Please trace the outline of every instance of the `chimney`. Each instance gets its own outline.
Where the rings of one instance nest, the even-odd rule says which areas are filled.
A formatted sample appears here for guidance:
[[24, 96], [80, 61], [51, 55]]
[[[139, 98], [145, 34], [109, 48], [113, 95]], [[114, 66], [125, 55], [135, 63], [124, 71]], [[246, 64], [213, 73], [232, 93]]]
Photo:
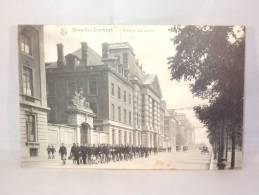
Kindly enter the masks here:
[[81, 65], [85, 65], [86, 66], [87, 65], [87, 61], [88, 53], [87, 54], [88, 50], [88, 44], [85, 42], [81, 42]]
[[63, 45], [64, 44], [60, 43], [58, 44], [57, 45], [57, 64], [58, 68], [64, 67], [65, 64], [64, 59]]
[[103, 43], [102, 46], [102, 58], [108, 58], [108, 45], [109, 47], [108, 43]]

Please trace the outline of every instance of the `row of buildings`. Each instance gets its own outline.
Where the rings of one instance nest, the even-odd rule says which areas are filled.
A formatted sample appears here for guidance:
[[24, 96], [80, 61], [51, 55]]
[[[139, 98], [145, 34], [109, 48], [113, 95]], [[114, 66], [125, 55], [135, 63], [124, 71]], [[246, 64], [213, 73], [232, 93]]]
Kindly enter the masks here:
[[194, 139], [193, 130], [185, 115], [177, 113], [173, 110], [168, 110], [165, 103], [162, 99], [162, 95], [157, 75], [145, 73], [137, 60], [133, 49], [128, 42], [116, 43], [103, 43], [101, 56], [88, 46], [87, 42], [82, 42], [79, 49], [71, 53], [64, 55], [64, 45], [57, 43], [57, 58], [56, 62], [45, 63], [44, 54], [43, 26], [19, 26], [18, 30], [19, 54], [20, 103], [20, 114], [22, 153], [25, 159], [31, 156], [45, 156], [47, 145], [51, 144], [57, 146], [64, 142], [68, 147], [76, 142], [82, 144], [107, 144], [116, 145], [120, 144], [127, 145], [155, 147], [165, 148], [170, 147], [175, 148], [176, 145], [192, 145]]

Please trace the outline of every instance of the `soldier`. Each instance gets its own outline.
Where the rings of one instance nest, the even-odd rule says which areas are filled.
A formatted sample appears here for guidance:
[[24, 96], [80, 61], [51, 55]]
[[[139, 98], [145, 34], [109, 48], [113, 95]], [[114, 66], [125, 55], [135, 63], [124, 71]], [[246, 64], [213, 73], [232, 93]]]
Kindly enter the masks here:
[[51, 158], [54, 159], [55, 157], [55, 153], [56, 151], [54, 146], [52, 145], [50, 149], [51, 153]]
[[87, 164], [86, 163], [87, 149], [85, 144], [80, 147], [81, 153], [83, 164]]
[[115, 161], [119, 161], [119, 147], [117, 144], [114, 148]]
[[115, 146], [111, 146], [110, 148], [111, 158], [114, 163], [115, 160]]
[[63, 162], [64, 165], [66, 162], [67, 149], [66, 148], [64, 145], [64, 144], [63, 142], [59, 150], [59, 154], [61, 155], [61, 159]]
[[50, 145], [48, 145], [47, 150], [48, 155], [48, 159], [51, 159], [51, 149]]
[[91, 149], [92, 153], [92, 158], [93, 156], [92, 161], [92, 163], [96, 163], [97, 161], [97, 152], [98, 154], [97, 147], [96, 148], [95, 143], [92, 147], [92, 151]]
[[122, 154], [122, 145], [119, 145], [118, 148], [118, 155], [119, 159], [118, 157], [119, 161], [121, 161], [123, 157]]
[[87, 149], [87, 156], [88, 164], [92, 164], [92, 157], [91, 159], [92, 155], [92, 150], [93, 150], [90, 144], [89, 146], [88, 144]]
[[76, 162], [75, 154], [76, 152], [76, 145], [74, 142], [72, 148], [71, 146], [70, 156], [73, 160], [74, 165]]
[[96, 163], [99, 163], [100, 162], [101, 164], [102, 160], [101, 151], [101, 147], [99, 144], [95, 149], [95, 150]]
[[144, 149], [145, 154], [145, 158], [147, 158], [149, 154], [150, 148], [146, 147]]
[[80, 150], [79, 143], [77, 143], [75, 149], [75, 159], [77, 163], [78, 166], [80, 163], [80, 153], [81, 151]]
[[105, 149], [104, 153], [105, 151], [105, 161], [106, 163], [110, 162], [110, 155], [111, 149], [109, 145], [107, 144], [106, 143]]

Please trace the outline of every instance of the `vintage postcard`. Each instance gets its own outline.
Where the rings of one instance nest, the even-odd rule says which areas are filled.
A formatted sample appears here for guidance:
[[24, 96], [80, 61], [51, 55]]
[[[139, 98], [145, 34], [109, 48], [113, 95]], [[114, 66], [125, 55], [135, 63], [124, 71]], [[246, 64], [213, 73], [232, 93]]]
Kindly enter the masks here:
[[243, 141], [244, 61], [245, 53], [245, 26], [230, 26], [130, 25], [69, 25], [65, 26], [51, 25], [18, 25], [18, 54], [19, 60], [21, 155], [22, 167], [86, 168], [91, 169], [122, 169], [201, 170], [216, 170], [241, 168], [242, 163]]

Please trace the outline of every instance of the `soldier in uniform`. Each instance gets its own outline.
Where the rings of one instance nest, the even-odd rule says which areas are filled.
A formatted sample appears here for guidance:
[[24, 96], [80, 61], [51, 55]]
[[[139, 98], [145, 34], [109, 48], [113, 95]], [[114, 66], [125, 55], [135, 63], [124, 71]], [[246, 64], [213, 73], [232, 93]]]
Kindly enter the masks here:
[[50, 149], [51, 153], [51, 158], [54, 159], [55, 157], [56, 150], [54, 146], [52, 144]]
[[87, 148], [87, 158], [88, 164], [92, 164], [92, 149], [91, 145], [88, 145]]
[[86, 163], [87, 149], [85, 144], [80, 147], [81, 153], [83, 164], [87, 164]]
[[75, 155], [74, 153], [75, 157], [75, 160], [78, 165], [80, 164], [80, 148], [78, 143], [77, 142], [75, 149]]
[[48, 145], [47, 150], [48, 155], [48, 159], [51, 159], [51, 147], [52, 146]]
[[76, 145], [74, 142], [73, 145], [71, 148], [70, 155], [71, 159], [73, 159], [73, 163], [76, 163], [75, 152], [76, 154]]
[[63, 142], [59, 150], [59, 154], [61, 155], [61, 159], [63, 162], [64, 165], [66, 162], [67, 149], [66, 148], [64, 145], [64, 144]]
[[109, 145], [107, 144], [106, 143], [104, 154], [105, 152], [105, 161], [106, 163], [110, 162], [110, 154], [111, 150], [110, 152], [111, 149]]

